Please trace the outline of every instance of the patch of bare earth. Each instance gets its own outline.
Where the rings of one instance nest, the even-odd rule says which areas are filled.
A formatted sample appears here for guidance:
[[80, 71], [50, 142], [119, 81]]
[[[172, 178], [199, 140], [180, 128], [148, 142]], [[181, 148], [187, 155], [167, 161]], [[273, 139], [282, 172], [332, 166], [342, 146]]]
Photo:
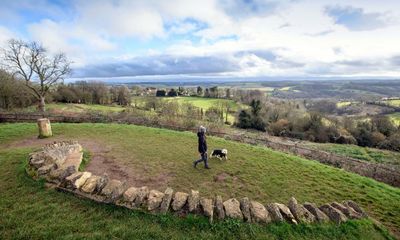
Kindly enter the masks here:
[[[129, 186], [148, 186], [149, 188], [162, 190], [166, 188], [171, 180], [175, 175], [175, 174], [167, 172], [163, 172], [155, 174], [150, 173], [149, 169], [145, 165], [140, 167], [128, 163], [134, 161], [130, 155], [131, 161], [127, 162], [126, 157], [122, 156], [122, 154], [114, 154], [112, 151], [112, 147], [102, 142], [96, 140], [82, 139], [77, 139], [83, 148], [89, 151], [91, 155], [91, 159], [85, 170], [91, 172], [96, 175], [100, 175], [107, 174], [112, 179], [117, 179], [121, 181], [125, 181]], [[7, 144], [4, 148], [15, 148], [28, 147], [39, 148], [45, 145], [58, 141], [73, 140], [71, 139], [67, 139], [62, 136], [53, 137], [44, 139], [39, 139], [36, 137], [31, 137], [27, 138]]]

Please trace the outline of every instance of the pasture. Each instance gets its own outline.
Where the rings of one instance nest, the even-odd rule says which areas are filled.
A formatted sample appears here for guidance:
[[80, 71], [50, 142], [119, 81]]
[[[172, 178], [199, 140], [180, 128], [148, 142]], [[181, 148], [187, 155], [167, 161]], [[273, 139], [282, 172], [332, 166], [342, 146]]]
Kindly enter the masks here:
[[[301, 202], [310, 201], [318, 204], [349, 199], [356, 201], [375, 219], [379, 221], [387, 228], [398, 234], [400, 226], [400, 190], [382, 183], [312, 161], [270, 150], [266, 148], [233, 142], [214, 137], [208, 137], [209, 149], [224, 147], [229, 150], [229, 160], [224, 162], [213, 158], [210, 162], [211, 170], [204, 170], [200, 164], [196, 170], [192, 166], [192, 161], [198, 158], [196, 149], [197, 139], [193, 133], [118, 124], [83, 124], [53, 124], [54, 138], [37, 140], [36, 124], [0, 124], [0, 155], [3, 171], [0, 172], [0, 190], [4, 194], [0, 201], [0, 221], [5, 221], [0, 231], [3, 236], [28, 236], [32, 234], [37, 237], [56, 236], [68, 231], [70, 238], [83, 237], [93, 231], [93, 238], [104, 233], [108, 236], [147, 238], [151, 236], [155, 238], [181, 238], [185, 236], [194, 236], [199, 238], [244, 237], [279, 239], [322, 239], [326, 238], [337, 239], [381, 239], [390, 238], [383, 229], [368, 221], [352, 221], [339, 227], [331, 225], [292, 226], [288, 225], [272, 225], [267, 227], [249, 226], [244, 224], [220, 223], [212, 227], [202, 219], [197, 218], [185, 220], [167, 216], [160, 219], [156, 217], [116, 208], [103, 206], [50, 190], [46, 189], [26, 176], [23, 169], [28, 153], [50, 141], [74, 139], [79, 141], [92, 157], [86, 168], [96, 174], [107, 173], [115, 178], [127, 181], [131, 185], [144, 185], [163, 191], [167, 185], [178, 191], [200, 190], [201, 195], [211, 197], [218, 194], [225, 198], [246, 196], [264, 203], [273, 202], [286, 202], [293, 195]], [[142, 227], [148, 228], [150, 232], [144, 232]]]
[[400, 153], [386, 150], [382, 150], [375, 148], [362, 147], [355, 145], [343, 144], [323, 143], [303, 142], [304, 146], [309, 147], [313, 149], [321, 150], [339, 155], [358, 159], [371, 162], [392, 164], [400, 166]]

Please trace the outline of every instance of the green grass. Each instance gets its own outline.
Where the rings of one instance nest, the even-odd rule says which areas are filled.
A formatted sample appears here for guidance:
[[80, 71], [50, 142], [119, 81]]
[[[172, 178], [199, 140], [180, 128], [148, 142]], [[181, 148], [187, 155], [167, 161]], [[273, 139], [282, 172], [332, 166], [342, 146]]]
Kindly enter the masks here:
[[343, 144], [319, 143], [308, 143], [304, 146], [333, 153], [342, 156], [350, 157], [355, 158], [361, 160], [372, 162], [392, 164], [396, 165], [400, 165], [400, 153], [392, 151], [382, 150], [374, 148], [360, 147], [361, 146]]
[[[226, 163], [215, 159], [210, 161], [212, 169], [206, 172], [200, 165], [198, 170], [192, 168], [192, 161], [198, 157], [196, 153], [196, 138], [194, 134], [186, 132], [180, 132], [129, 125], [105, 124], [52, 124], [53, 131], [57, 139], [71, 139], [101, 144], [105, 144], [112, 149], [105, 156], [111, 158], [128, 172], [135, 173], [145, 179], [156, 179], [160, 176], [168, 176], [168, 181], [156, 183], [156, 188], [163, 191], [167, 185], [178, 191], [200, 190], [201, 195], [211, 197], [218, 193], [225, 199], [232, 197], [240, 198], [246, 196], [264, 203], [273, 202], [287, 202], [291, 196], [295, 196], [300, 202], [309, 201], [319, 204], [350, 199], [359, 203], [373, 217], [398, 234], [400, 225], [400, 190], [379, 182], [318, 163], [259, 147], [224, 140], [219, 138], [208, 137], [209, 148], [226, 147], [231, 155]], [[0, 124], [0, 147], [0, 161], [3, 171], [0, 171], [0, 231], [4, 238], [23, 238], [29, 236], [36, 238], [52, 238], [63, 235], [67, 238], [82, 238], [86, 237], [101, 238], [169, 238], [176, 239], [187, 238], [230, 239], [234, 238], [287, 239], [383, 239], [388, 237], [384, 230], [372, 224], [370, 220], [358, 221], [351, 221], [341, 226], [323, 225], [294, 226], [283, 224], [264, 227], [233, 222], [228, 222], [209, 225], [204, 219], [195, 217], [187, 219], [182, 219], [170, 216], [158, 217], [123, 209], [100, 205], [76, 198], [67, 194], [43, 188], [42, 183], [33, 182], [24, 172], [23, 168], [27, 155], [34, 148], [19, 147], [10, 143], [19, 143], [22, 139], [36, 137], [36, 124]], [[224, 181], [214, 181], [214, 177], [223, 174], [227, 177]]]
[[339, 109], [340, 108], [348, 106], [352, 104], [352, 102], [348, 101], [340, 101], [342, 102], [337, 102], [336, 105]]
[[396, 112], [396, 113], [389, 114], [387, 115], [395, 125], [400, 126], [400, 112]]
[[[231, 108], [230, 111], [236, 113], [239, 109], [243, 108], [247, 108], [247, 106], [242, 104], [236, 103], [235, 101], [228, 99], [207, 98], [201, 97], [159, 97], [164, 101], [174, 101], [180, 104], [191, 104], [196, 107], [201, 108], [205, 111], [206, 111], [212, 107], [217, 107], [221, 104], [229, 104], [230, 108]], [[144, 106], [146, 97], [140, 96], [136, 96], [132, 98], [132, 105], [135, 105], [139, 107], [143, 107]], [[235, 114], [228, 114], [228, 121], [232, 123], [235, 121]]]
[[205, 110], [209, 109], [209, 108], [217, 106], [221, 103], [226, 104], [227, 102], [232, 109], [233, 110], [238, 110], [241, 106], [232, 100], [226, 99], [207, 98], [199, 97], [176, 97], [174, 98], [164, 98], [165, 100], [170, 101], [176, 101], [181, 104], [185, 103], [189, 103], [194, 105], [195, 107], [202, 108]]
[[390, 106], [399, 107], [400, 107], [400, 99], [395, 99], [397, 100], [387, 100], [383, 102]]
[[[57, 113], [82, 113], [88, 111], [94, 111], [106, 113], [107, 112], [120, 112], [124, 110], [125, 108], [121, 106], [115, 105], [109, 105], [89, 104], [85, 104], [63, 103], [49, 103], [51, 104], [46, 104], [46, 108], [48, 112]], [[35, 112], [37, 111], [36, 106], [32, 106], [22, 109], [18, 109], [14, 111], [23, 112]]]

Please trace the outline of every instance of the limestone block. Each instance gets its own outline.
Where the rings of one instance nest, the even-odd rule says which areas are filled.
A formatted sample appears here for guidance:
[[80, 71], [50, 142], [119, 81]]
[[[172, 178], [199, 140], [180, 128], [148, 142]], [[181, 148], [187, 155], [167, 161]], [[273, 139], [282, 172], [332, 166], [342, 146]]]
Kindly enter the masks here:
[[234, 198], [231, 198], [223, 203], [224, 208], [226, 217], [238, 219], [243, 219], [243, 215], [240, 209], [240, 202]]
[[52, 131], [49, 119], [47, 118], [40, 118], [42, 119], [38, 119], [37, 122], [39, 130], [39, 138], [44, 138], [51, 137], [52, 135]]

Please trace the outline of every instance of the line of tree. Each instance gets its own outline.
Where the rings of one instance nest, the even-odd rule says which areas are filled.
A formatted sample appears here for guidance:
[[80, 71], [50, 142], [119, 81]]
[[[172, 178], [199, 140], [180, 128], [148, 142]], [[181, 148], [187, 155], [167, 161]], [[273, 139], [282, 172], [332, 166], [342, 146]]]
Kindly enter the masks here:
[[130, 89], [126, 86], [108, 86], [101, 82], [93, 82], [79, 81], [68, 85], [60, 84], [57, 88], [52, 94], [53, 99], [57, 102], [70, 103], [98, 104], [105, 105], [115, 103], [119, 105], [126, 106], [130, 105], [131, 101], [131, 93]]

